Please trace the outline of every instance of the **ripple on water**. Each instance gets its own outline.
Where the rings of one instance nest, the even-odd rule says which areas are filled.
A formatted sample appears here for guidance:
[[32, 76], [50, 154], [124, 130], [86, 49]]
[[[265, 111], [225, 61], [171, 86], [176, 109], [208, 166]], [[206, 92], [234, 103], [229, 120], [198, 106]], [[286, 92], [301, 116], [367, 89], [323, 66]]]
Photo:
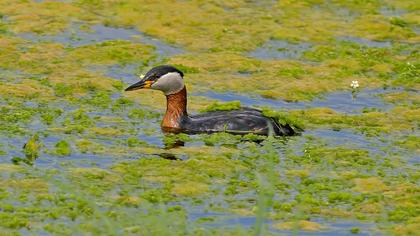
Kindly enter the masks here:
[[359, 91], [354, 98], [350, 91], [342, 92], [336, 92], [327, 94], [321, 98], [317, 98], [309, 102], [287, 102], [283, 100], [275, 100], [258, 97], [251, 97], [243, 95], [231, 93], [225, 93], [207, 92], [201, 95], [213, 99], [214, 99], [226, 102], [238, 100], [244, 106], [266, 106], [278, 109], [302, 109], [322, 107], [327, 107], [339, 112], [349, 114], [360, 114], [364, 108], [383, 110], [388, 110], [392, 108], [393, 104], [386, 103], [379, 95], [397, 91], [401, 89], [367, 89]]
[[250, 56], [261, 59], [299, 59], [303, 53], [311, 48], [311, 44], [303, 42], [299, 43], [291, 43], [286, 41], [280, 40], [270, 40], [262, 46], [249, 53]]

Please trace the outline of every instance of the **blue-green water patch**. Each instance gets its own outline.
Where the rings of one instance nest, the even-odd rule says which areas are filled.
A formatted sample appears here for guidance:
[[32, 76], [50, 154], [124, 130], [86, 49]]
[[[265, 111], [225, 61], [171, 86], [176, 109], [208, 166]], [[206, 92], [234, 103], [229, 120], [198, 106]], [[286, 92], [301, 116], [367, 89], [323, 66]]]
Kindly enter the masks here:
[[356, 37], [350, 36], [340, 36], [342, 37], [337, 37], [337, 40], [341, 41], [350, 42], [358, 44], [362, 46], [374, 48], [388, 48], [392, 46], [392, 43], [389, 41], [375, 41], [363, 38]]
[[288, 102], [281, 100], [275, 100], [258, 97], [252, 97], [244, 95], [231, 93], [224, 93], [208, 92], [199, 95], [205, 96], [211, 99], [214, 99], [226, 102], [233, 101], [240, 101], [243, 106], [257, 106], [262, 107], [266, 106], [277, 109], [301, 109], [321, 107], [327, 107], [339, 112], [349, 114], [360, 114], [365, 109], [375, 109], [379, 111], [386, 111], [392, 108], [395, 105], [385, 102], [379, 95], [402, 90], [400, 89], [365, 89], [367, 90], [362, 90], [354, 94], [350, 91], [346, 92], [335, 92], [327, 94], [320, 98], [317, 98], [312, 101], [306, 102]]
[[311, 49], [312, 44], [303, 42], [299, 43], [291, 43], [286, 41], [280, 40], [270, 40], [262, 46], [249, 53], [249, 56], [254, 57], [260, 59], [277, 59], [275, 60], [282, 59], [299, 59], [304, 52]]
[[19, 70], [13, 70], [5, 69], [0, 67], [0, 82], [5, 81], [11, 81], [14, 83], [21, 81], [21, 79], [22, 79], [29, 76], [29, 75]]
[[403, 15], [407, 13], [407, 11], [403, 9], [399, 9], [390, 7], [386, 7], [384, 6], [380, 8], [380, 13], [385, 16], [390, 17], [398, 17]]
[[[358, 223], [342, 221], [338, 221], [340, 222], [327, 223], [328, 228], [320, 231], [311, 232], [306, 231], [290, 230], [279, 230], [273, 229], [273, 232], [283, 235], [296, 235], [296, 232], [299, 232], [299, 235], [316, 236], [343, 236], [358, 235], [362, 236], [379, 235], [383, 235], [379, 233], [375, 234], [372, 234], [372, 231], [376, 225], [367, 223]], [[319, 223], [324, 223], [324, 221], [320, 220]], [[357, 229], [357, 232], [354, 230]]]
[[128, 28], [118, 28], [101, 25], [100, 24], [91, 26], [87, 26], [75, 23], [70, 28], [63, 32], [55, 35], [42, 35], [31, 33], [23, 33], [18, 35], [22, 38], [36, 42], [53, 42], [60, 43], [69, 47], [78, 47], [87, 45], [100, 43], [105, 41], [116, 40], [124, 40], [141, 43], [154, 46], [159, 60], [171, 56], [184, 52], [181, 48], [167, 44], [157, 39], [147, 35], [137, 30]]
[[106, 68], [106, 76], [108, 76], [112, 78], [118, 79], [127, 84], [131, 84], [136, 82], [140, 79], [138, 73], [136, 73], [137, 71], [138, 65], [132, 64], [130, 64], [126, 65], [114, 65]]
[[[416, 156], [416, 153], [397, 146], [394, 144], [396, 136], [394, 137], [384, 134], [380, 137], [372, 136], [367, 136], [359, 132], [355, 132], [354, 130], [344, 129], [337, 130], [323, 129], [317, 129], [313, 130], [308, 130], [303, 133], [303, 137], [309, 136], [321, 138], [329, 147], [345, 146], [351, 149], [359, 149], [368, 150], [371, 155], [379, 155], [383, 156], [394, 155], [399, 156], [403, 155], [405, 160], [414, 163], [420, 161]], [[403, 138], [406, 134], [403, 133], [399, 135]]]
[[106, 66], [98, 65], [90, 66], [89, 69], [94, 72], [100, 73], [106, 76], [114, 79], [119, 80], [125, 84], [132, 84], [138, 81], [139, 81], [140, 71], [139, 73], [139, 68], [143, 68], [144, 66], [145, 65], [137, 64], [127, 64], [123, 65], [119, 64], [114, 64], [116, 65]]

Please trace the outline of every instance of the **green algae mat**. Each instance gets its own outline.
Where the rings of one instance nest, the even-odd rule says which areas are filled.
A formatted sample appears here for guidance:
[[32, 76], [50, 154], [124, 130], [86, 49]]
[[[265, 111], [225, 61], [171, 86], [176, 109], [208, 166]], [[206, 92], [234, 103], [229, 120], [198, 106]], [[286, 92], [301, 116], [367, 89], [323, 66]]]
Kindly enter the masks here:
[[[58, 1], [0, 0], [0, 235], [417, 235], [420, 227], [420, 53], [420, 2], [416, 0], [362, 0], [200, 1], [78, 0]], [[208, 135], [163, 135], [159, 126], [165, 107], [165, 97], [157, 91], [122, 92], [124, 88], [135, 81], [150, 68], [161, 64], [172, 64], [184, 72], [189, 94], [189, 109], [192, 114], [214, 110], [230, 110], [245, 106], [261, 108], [265, 114], [304, 131], [298, 136], [283, 138], [231, 135], [223, 133]]]

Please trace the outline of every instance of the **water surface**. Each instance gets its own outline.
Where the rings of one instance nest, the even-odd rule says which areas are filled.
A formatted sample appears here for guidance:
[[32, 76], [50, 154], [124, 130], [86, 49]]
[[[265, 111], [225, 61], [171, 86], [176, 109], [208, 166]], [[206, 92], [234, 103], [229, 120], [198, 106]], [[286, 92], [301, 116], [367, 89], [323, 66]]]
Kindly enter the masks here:
[[21, 37], [36, 42], [44, 42], [42, 41], [60, 43], [69, 47], [78, 47], [113, 40], [124, 40], [141, 43], [154, 46], [159, 60], [171, 56], [182, 53], [184, 51], [179, 47], [174, 46], [152, 37], [132, 28], [121, 28], [106, 26], [100, 24], [89, 26], [74, 23], [66, 31], [53, 35], [42, 35], [31, 33], [23, 33], [18, 35]]
[[[57, 224], [60, 228], [79, 229], [82, 223], [95, 223], [95, 229], [120, 220], [117, 234], [127, 233], [125, 226], [135, 226], [156, 217], [159, 228], [171, 213], [180, 211], [173, 223], [185, 220], [185, 228], [214, 230], [235, 228], [250, 230], [256, 225], [255, 209], [261, 200], [259, 193], [264, 192], [267, 182], [258, 178], [269, 176], [268, 171], [272, 171], [275, 177], [267, 180], [274, 185], [267, 193], [275, 203], [300, 203], [292, 209], [267, 207], [268, 214], [275, 216], [263, 222], [269, 233], [287, 235], [350, 235], [353, 228], [361, 229], [359, 235], [376, 235], [378, 229], [392, 223], [387, 219], [395, 206], [382, 199], [383, 192], [357, 193], [351, 181], [336, 177], [347, 171], [358, 178], [371, 177], [383, 180], [385, 184], [406, 186], [415, 183], [415, 169], [419, 162], [416, 152], [396, 144], [409, 136], [419, 136], [418, 132], [410, 130], [373, 135], [358, 129], [326, 126], [307, 129], [299, 136], [254, 142], [244, 141], [239, 138], [226, 135], [187, 135], [184, 146], [166, 145], [170, 139], [162, 133], [159, 126], [162, 114], [133, 102], [119, 106], [115, 103], [124, 98], [118, 88], [108, 92], [93, 87], [87, 94], [54, 98], [47, 105], [64, 111], [48, 125], [41, 119], [41, 102], [34, 98], [18, 98], [0, 97], [1, 107], [14, 106], [13, 99], [19, 100], [23, 105], [15, 114], [18, 119], [26, 110], [35, 111], [29, 122], [19, 120], [15, 123], [24, 133], [8, 133], [7, 127], [2, 127], [0, 142], [0, 164], [11, 164], [14, 157], [25, 158], [23, 146], [35, 134], [39, 134], [39, 157], [31, 164], [19, 163], [27, 172], [15, 174], [2, 173], [4, 183], [10, 178], [9, 190], [27, 173], [30, 180], [41, 178], [51, 188], [39, 195], [26, 190], [10, 196], [0, 193], [2, 202], [17, 207], [1, 213], [29, 221], [28, 226], [16, 226], [15, 231], [24, 235], [37, 234], [49, 234], [47, 224]], [[118, 63], [108, 66], [89, 65], [88, 69], [95, 74], [120, 80], [125, 84], [135, 83], [144, 69], [188, 51], [180, 47], [146, 34], [133, 27], [125, 28], [98, 24], [89, 26], [77, 19], [68, 29], [55, 35], [30, 33], [14, 35], [27, 39], [30, 46], [40, 42], [54, 42], [73, 48], [102, 43], [111, 40], [124, 40], [153, 46], [157, 55], [148, 65], [137, 63], [128, 64]], [[244, 106], [268, 107], [278, 110], [302, 110], [312, 108], [326, 107], [343, 114], [362, 115], [364, 111], [388, 112], [399, 104], [386, 103], [380, 96], [402, 91], [402, 89], [362, 89], [354, 94], [350, 90], [327, 93], [311, 101], [291, 102], [267, 99], [251, 93], [242, 94], [209, 92], [197, 95], [224, 102], [238, 100]], [[251, 52], [240, 52], [262, 63], [277, 63], [262, 60], [301, 60], [302, 55], [318, 42], [302, 42], [313, 35], [302, 35], [297, 43], [281, 40], [270, 40]], [[271, 226], [276, 223], [293, 220], [298, 217], [320, 224], [328, 228], [315, 232], [276, 230]], [[374, 41], [363, 35], [359, 37], [345, 36], [336, 40], [360, 45], [360, 51], [366, 48], [392, 48], [392, 41]], [[37, 75], [16, 70], [0, 69], [0, 83], [12, 84]], [[367, 164], [354, 167], [343, 167], [359, 160], [347, 163], [334, 159], [336, 149], [349, 152], [348, 159], [359, 153]], [[273, 5], [284, 2], [254, 3], [255, 8], [229, 7], [223, 8], [227, 14], [242, 13], [258, 9], [277, 11]], [[375, 216], [356, 210], [363, 200], [379, 202], [385, 211]], [[351, 209], [353, 215], [348, 218], [317, 214], [312, 211], [332, 208]], [[55, 154], [56, 144], [63, 140], [68, 142], [72, 152], [67, 157]], [[347, 22], [363, 15], [346, 8], [337, 8], [336, 14], [344, 17]], [[50, 218], [45, 212], [59, 209], [59, 217], [68, 210], [76, 210], [79, 206], [81, 212], [74, 212], [75, 220], [65, 217]], [[406, 12], [381, 7], [377, 12], [390, 17], [398, 17]], [[329, 194], [350, 194], [351, 198], [338, 202], [325, 202]], [[319, 160], [306, 156], [308, 147], [320, 152]], [[84, 150], [76, 145], [81, 139], [95, 143]], [[191, 189], [191, 193], [171, 192], [179, 182], [184, 189]], [[310, 195], [312, 183], [318, 186], [332, 184]], [[314, 6], [314, 11], [332, 11], [326, 5]], [[86, 170], [86, 175], [71, 176], [73, 169]], [[120, 194], [135, 202], [116, 201]], [[184, 66], [201, 66], [191, 58]], [[216, 35], [206, 39], [216, 48], [226, 49], [211, 41]], [[55, 184], [62, 180], [70, 186], [59, 191], [62, 186]], [[325, 38], [326, 45], [333, 47], [338, 43]], [[201, 184], [210, 189], [202, 192], [195, 186]], [[156, 208], [164, 208], [164, 215], [152, 211]], [[251, 72], [238, 72], [242, 76], [252, 76]], [[234, 209], [243, 210], [246, 214], [232, 213]], [[135, 110], [140, 111], [138, 117], [129, 114]], [[368, 219], [364, 220], [356, 219], [357, 213]], [[411, 197], [412, 190], [400, 194]], [[106, 97], [94, 102], [98, 94]], [[94, 174], [97, 169], [107, 174]], [[22, 209], [18, 208], [27, 205], [34, 208]], [[177, 210], [169, 209], [174, 206], [182, 206]], [[87, 1], [100, 5], [102, 1]], [[142, 199], [139, 205], [135, 204], [136, 199]], [[128, 165], [118, 172], [122, 164]], [[205, 30], [206, 22], [200, 22]], [[186, 175], [177, 175], [184, 170]], [[409, 209], [403, 208], [404, 215]], [[308, 172], [301, 175], [299, 171]]]
[[376, 41], [363, 38], [356, 37], [350, 36], [344, 36], [340, 37], [337, 37], [337, 40], [342, 41], [350, 42], [358, 44], [362, 46], [374, 48], [388, 48], [392, 46], [392, 43], [389, 41]]
[[380, 96], [381, 95], [397, 91], [401, 91], [401, 89], [368, 89], [362, 90], [354, 94], [350, 91], [340, 92], [335, 92], [326, 94], [320, 98], [316, 98], [312, 101], [308, 102], [287, 102], [283, 100], [278, 100], [268, 99], [257, 96], [253, 97], [239, 94], [229, 93], [224, 93], [208, 92], [199, 95], [225, 102], [236, 101], [240, 101], [242, 106], [258, 106], [262, 107], [267, 106], [276, 109], [302, 109], [324, 107], [330, 108], [340, 113], [353, 114], [358, 114], [362, 113], [363, 109], [376, 109], [382, 111], [386, 111], [392, 108], [393, 105], [384, 101]]
[[250, 56], [260, 59], [299, 59], [304, 52], [310, 49], [312, 45], [308, 43], [303, 42], [299, 43], [291, 43], [286, 41], [280, 40], [270, 40], [262, 46], [249, 53]]

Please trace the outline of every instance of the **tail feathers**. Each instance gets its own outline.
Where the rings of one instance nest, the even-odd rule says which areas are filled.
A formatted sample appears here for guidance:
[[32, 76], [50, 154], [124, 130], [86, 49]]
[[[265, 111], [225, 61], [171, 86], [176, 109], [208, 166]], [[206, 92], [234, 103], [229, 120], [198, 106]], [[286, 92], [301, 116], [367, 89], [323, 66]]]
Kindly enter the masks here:
[[274, 131], [277, 136], [290, 136], [298, 134], [301, 130], [298, 128], [294, 128], [288, 124], [283, 125], [281, 124], [280, 124], [274, 120], [273, 119], [274, 127]]

